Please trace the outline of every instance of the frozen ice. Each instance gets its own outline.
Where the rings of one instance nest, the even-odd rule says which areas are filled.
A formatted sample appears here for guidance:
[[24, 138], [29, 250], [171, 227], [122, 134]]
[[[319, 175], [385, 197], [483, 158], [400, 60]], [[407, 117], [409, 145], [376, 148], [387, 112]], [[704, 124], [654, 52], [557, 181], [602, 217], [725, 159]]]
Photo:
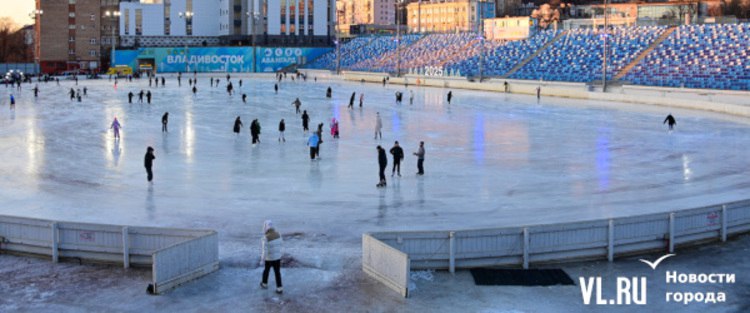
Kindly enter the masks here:
[[[278, 95], [273, 92], [273, 76], [233, 76], [235, 96], [226, 94], [224, 74], [213, 75], [223, 80], [220, 87], [209, 88], [209, 74], [200, 74], [197, 97], [190, 92], [185, 74], [180, 88], [173, 74], [167, 74], [167, 87], [149, 88], [147, 79], [130, 83], [120, 80], [117, 89], [106, 79], [42, 84], [39, 98], [33, 98], [33, 85], [25, 84], [21, 92], [0, 85], [0, 214], [97, 223], [215, 229], [220, 232], [220, 254], [222, 265], [254, 271], [246, 283], [255, 284], [262, 221], [272, 219], [284, 236], [298, 236], [285, 250], [300, 262], [291, 277], [320, 276], [323, 284], [358, 271], [360, 235], [367, 231], [455, 229], [510, 226], [604, 218], [667, 211], [744, 199], [750, 186], [750, 177], [744, 173], [749, 157], [748, 120], [701, 112], [620, 103], [512, 95], [454, 89], [452, 105], [445, 102], [446, 89], [370, 84], [332, 80], [282, 81]], [[389, 149], [397, 139], [406, 153], [400, 176], [391, 177], [390, 155], [386, 188], [378, 188], [377, 144]], [[325, 122], [320, 160], [310, 161], [300, 118], [291, 103], [298, 96], [311, 117], [310, 128]], [[148, 145], [155, 147], [154, 184], [148, 185], [142, 159]], [[126, 103], [128, 91], [152, 90], [153, 104]], [[426, 141], [425, 176], [417, 176], [415, 152], [420, 141]], [[251, 120], [258, 118], [262, 126], [261, 143], [253, 147], [248, 133]], [[68, 89], [88, 87], [88, 94], [81, 103], [68, 100]], [[383, 115], [383, 140], [373, 140], [376, 111]], [[122, 125], [122, 140], [115, 141], [109, 126], [115, 115]], [[340, 121], [341, 139], [332, 139], [328, 129], [332, 116]], [[677, 117], [676, 129], [670, 132], [662, 122], [669, 112]], [[286, 143], [277, 142], [279, 119], [286, 120]], [[241, 116], [244, 126], [238, 138], [232, 131], [234, 117]], [[161, 115], [169, 111], [169, 133], [161, 133]], [[219, 273], [212, 283], [233, 284], [239, 282]], [[15, 111], [7, 109], [11, 92], [18, 99]], [[394, 92], [404, 91], [404, 104], [396, 104]], [[356, 92], [355, 109], [346, 109], [352, 92]], [[327, 86], [333, 87], [333, 99], [324, 98]], [[415, 93], [415, 104], [409, 105], [409, 89]], [[360, 92], [364, 92], [364, 108], [358, 108]], [[242, 93], [248, 94], [248, 104], [241, 103]], [[293, 286], [294, 277], [284, 280]]]

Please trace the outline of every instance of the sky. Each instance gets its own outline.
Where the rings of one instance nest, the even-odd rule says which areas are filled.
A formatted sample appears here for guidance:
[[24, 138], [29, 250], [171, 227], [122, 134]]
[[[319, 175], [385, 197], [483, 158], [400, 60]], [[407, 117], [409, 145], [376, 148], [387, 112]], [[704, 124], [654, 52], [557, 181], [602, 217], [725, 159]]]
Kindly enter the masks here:
[[33, 20], [29, 17], [29, 13], [31, 13], [35, 8], [35, 0], [0, 0], [0, 7], [2, 7], [2, 11], [0, 11], [0, 17], [11, 17], [14, 21], [20, 25], [32, 24]]

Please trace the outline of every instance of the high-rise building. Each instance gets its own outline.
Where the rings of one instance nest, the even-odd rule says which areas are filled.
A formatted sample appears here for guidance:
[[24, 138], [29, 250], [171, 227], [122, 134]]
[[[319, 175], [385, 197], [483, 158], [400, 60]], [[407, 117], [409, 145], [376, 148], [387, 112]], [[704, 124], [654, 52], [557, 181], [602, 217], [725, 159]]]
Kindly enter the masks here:
[[101, 23], [100, 0], [36, 0], [36, 9], [41, 10], [43, 14], [38, 15], [36, 19], [35, 30], [39, 39], [35, 43], [35, 54], [39, 61], [43, 73], [54, 73], [75, 70], [89, 71], [93, 72], [98, 71], [100, 64], [100, 27]]
[[483, 19], [488, 18], [494, 18], [496, 13], [494, 0], [434, 0], [432, 1], [421, 1], [413, 2], [407, 5], [408, 17], [407, 21], [410, 32], [476, 32], [481, 30], [481, 24]]
[[396, 0], [339, 0], [336, 2], [337, 10], [337, 25], [339, 32], [345, 35], [350, 33], [351, 26], [356, 25], [368, 25], [391, 26], [396, 25]]

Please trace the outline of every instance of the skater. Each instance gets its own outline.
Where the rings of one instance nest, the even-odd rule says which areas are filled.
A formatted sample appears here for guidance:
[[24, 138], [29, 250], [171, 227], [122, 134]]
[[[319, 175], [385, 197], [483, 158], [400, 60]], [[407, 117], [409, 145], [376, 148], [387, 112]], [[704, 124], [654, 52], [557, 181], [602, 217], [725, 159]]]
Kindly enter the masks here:
[[247, 96], [244, 92], [242, 95], [242, 101], [243, 103], [247, 103], [246, 100]]
[[396, 172], [400, 178], [401, 175], [400, 172], [400, 164], [404, 157], [404, 153], [402, 148], [399, 146], [399, 142], [395, 141], [394, 145], [390, 150], [390, 152], [393, 157], [393, 161], [392, 176], [391, 174], [392, 178]]
[[35, 99], [37, 97], [38, 97], [39, 90], [38, 85], [39, 84], [35, 85], [34, 90], [33, 88], [34, 94]]
[[161, 77], [161, 83], [162, 87], [165, 87], [165, 78], [163, 77]]
[[381, 117], [378, 111], [376, 117], [375, 131], [375, 135], [374, 139], [378, 139], [379, 136], [381, 140], [382, 138], [382, 128], [383, 126]]
[[148, 148], [147, 146], [147, 151], [144, 157], [144, 165], [146, 169], [147, 175], [147, 180], [150, 184], [151, 183], [153, 178], [153, 174], [152, 169], [153, 161], [155, 158], [154, 154], [154, 150], [150, 145]]
[[305, 133], [310, 129], [308, 128], [309, 122], [309, 116], [306, 111], [307, 110], [304, 110], [302, 116], [302, 122], [303, 130]]
[[317, 132], [316, 130], [319, 139], [318, 143], [318, 147], [316, 150], [316, 157], [319, 158], [320, 158], [320, 145], [324, 142], [322, 133], [324, 124], [323, 123], [319, 123], [318, 125]]
[[399, 104], [403, 103], [402, 102], [402, 97], [403, 95], [401, 91], [397, 91], [395, 92], [396, 102]]
[[69, 92], [71, 102], [72, 101], [75, 99], [75, 91], [72, 87]]
[[227, 85], [227, 91], [230, 96], [234, 95], [233, 94], [233, 86], [231, 82]]
[[331, 98], [332, 96], [332, 90], [330, 86], [327, 89], [326, 94], [326, 98]]
[[284, 132], [285, 130], [285, 123], [284, 119], [281, 119], [281, 120], [278, 127], [279, 133], [279, 137], [278, 141], [281, 142], [285, 142]]
[[382, 81], [382, 84], [384, 88], [386, 85], [386, 78], [384, 77]]
[[241, 89], [242, 85], [242, 79], [240, 79], [239, 82], [239, 86]]
[[299, 98], [296, 98], [296, 100], [292, 102], [292, 105], [294, 105], [296, 110], [296, 114], [299, 114], [300, 112], [301, 102]]
[[113, 129], [115, 139], [120, 139], [120, 134], [119, 130], [121, 127], [121, 125], [116, 117], [114, 117], [114, 119], [112, 123], [110, 128]]
[[212, 76], [210, 79], [210, 86], [213, 87], [213, 82], [214, 80]]
[[541, 86], [538, 86], [536, 89], [536, 96], [538, 100], [540, 99], [541, 91]]
[[254, 145], [260, 143], [259, 136], [261, 133], [261, 127], [259, 121], [255, 118], [251, 123], [250, 130], [252, 138], [252, 144]]
[[670, 113], [665, 119], [663, 123], [664, 124], [668, 124], [670, 132], [673, 128], [676, 123], [676, 121], [674, 117]]
[[261, 239], [262, 253], [261, 260], [264, 264], [264, 269], [260, 286], [262, 289], [267, 289], [268, 278], [270, 269], [273, 267], [277, 289], [274, 291], [278, 294], [282, 294], [283, 290], [281, 274], [280, 270], [281, 266], [282, 249], [283, 239], [280, 234], [276, 230], [270, 220], [266, 220], [264, 223], [262, 241]]
[[190, 77], [189, 79], [189, 86], [192, 86], [193, 85], [193, 81]]
[[414, 153], [413, 153], [418, 159], [417, 165], [418, 169], [417, 175], [424, 175], [424, 170], [423, 166], [425, 155], [424, 142], [420, 140], [420, 145], [418, 151]]
[[452, 91], [449, 91], [447, 95], [447, 100], [448, 104], [451, 104], [452, 96]]
[[227, 82], [229, 82], [231, 77], [230, 74], [227, 74], [226, 77]]
[[139, 97], [139, 103], [143, 103], [143, 100], [144, 92], [145, 91], [141, 90], [138, 95]]
[[11, 93], [10, 98], [10, 110], [15, 110], [15, 99], [13, 95]]
[[275, 83], [274, 86], [275, 94], [278, 94], [278, 88], [279, 90], [278, 86], [278, 83]]
[[131, 105], [132, 103], [132, 99], [134, 95], [131, 90], [128, 94], [128, 101]]
[[504, 92], [507, 93], [509, 92], [509, 83], [506, 81], [504, 81]]
[[413, 106], [414, 94], [412, 90], [408, 91], [410, 92], [410, 96], [409, 100], [411, 106], [412, 104]]
[[339, 137], [338, 121], [337, 121], [334, 116], [331, 121], [331, 125], [330, 128], [331, 134], [334, 139], [338, 139]]
[[237, 116], [237, 117], [234, 123], [233, 132], [238, 136], [239, 136], [241, 128], [242, 128], [243, 124], [241, 121], [240, 116]]
[[162, 132], [168, 132], [167, 125], [168, 127], [168, 117], [169, 113], [167, 112], [166, 111], [162, 117]]
[[87, 96], [87, 87], [84, 86], [83, 91], [83, 95], [86, 96]]
[[353, 92], [350, 98], [349, 104], [348, 108], [353, 108], [353, 106], [355, 99], [355, 94], [357, 93]]
[[149, 87], [152, 87], [152, 78], [153, 77], [149, 76]]
[[149, 89], [146, 94], [147, 99], [147, 103], [150, 104], [151, 104], [152, 95]]
[[77, 95], [77, 102], [82, 102], [82, 98], [79, 92]]
[[197, 91], [197, 87], [195, 86], [193, 86], [192, 89], [193, 94], [196, 95]]
[[361, 108], [363, 107], [364, 95], [363, 93], [360, 94], [359, 103], [359, 107]]
[[375, 186], [380, 187], [385, 187], [386, 185], [386, 177], [384, 173], [385, 170], [387, 166], [387, 158], [385, 150], [379, 145], [377, 146], [378, 156], [379, 172], [379, 176], [380, 182]]
[[315, 160], [315, 156], [319, 153], [317, 151], [319, 147], [319, 144], [320, 140], [317, 134], [318, 133], [313, 132], [311, 136], [309, 137], [308, 141], [308, 145], [310, 148], [310, 156], [311, 160]]

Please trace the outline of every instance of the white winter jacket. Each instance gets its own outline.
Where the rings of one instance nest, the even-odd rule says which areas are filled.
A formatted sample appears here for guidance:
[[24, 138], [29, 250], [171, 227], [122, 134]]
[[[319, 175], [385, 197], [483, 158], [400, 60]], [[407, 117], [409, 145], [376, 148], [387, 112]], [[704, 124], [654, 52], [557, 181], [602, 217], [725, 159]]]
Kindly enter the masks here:
[[273, 261], [281, 259], [282, 255], [282, 248], [283, 240], [280, 234], [273, 229], [270, 229], [262, 238], [262, 261]]

